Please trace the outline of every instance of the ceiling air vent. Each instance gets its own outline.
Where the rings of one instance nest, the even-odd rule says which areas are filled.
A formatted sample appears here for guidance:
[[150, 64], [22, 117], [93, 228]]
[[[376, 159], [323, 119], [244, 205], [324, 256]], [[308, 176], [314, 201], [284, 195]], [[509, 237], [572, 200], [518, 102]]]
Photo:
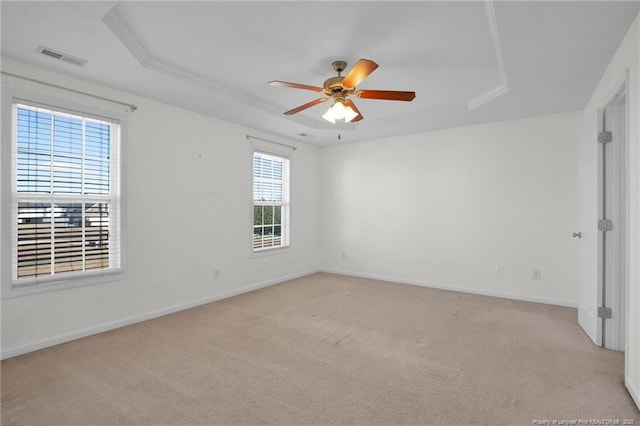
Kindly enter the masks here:
[[36, 53], [40, 53], [47, 56], [64, 61], [71, 64], [82, 67], [89, 61], [52, 49], [42, 46], [38, 46]]

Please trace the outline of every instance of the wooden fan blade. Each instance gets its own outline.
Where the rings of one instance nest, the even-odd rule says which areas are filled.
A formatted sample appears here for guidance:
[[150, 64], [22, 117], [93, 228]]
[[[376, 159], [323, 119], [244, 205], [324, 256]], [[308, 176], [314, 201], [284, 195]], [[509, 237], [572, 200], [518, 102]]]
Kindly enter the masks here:
[[359, 84], [378, 67], [378, 64], [370, 60], [366, 59], [360, 59], [348, 73], [344, 78], [341, 84], [346, 87], [355, 88]]
[[362, 114], [360, 112], [353, 101], [347, 98], [344, 102], [345, 106], [348, 106], [352, 108], [355, 113], [359, 114], [349, 122], [356, 122], [362, 120], [363, 118]]
[[292, 115], [309, 108], [319, 104], [328, 100], [328, 98], [320, 98], [315, 100], [314, 100], [303, 105], [297, 107], [291, 110], [287, 111], [282, 114], [286, 115]]
[[314, 91], [319, 92], [323, 91], [324, 90], [320, 87], [308, 85], [275, 80], [269, 82], [269, 85], [276, 86], [294, 88]]
[[398, 91], [376, 90], [361, 90], [355, 93], [355, 95], [361, 98], [368, 99], [393, 100], [396, 101], [412, 101], [415, 97], [415, 92], [405, 91]]

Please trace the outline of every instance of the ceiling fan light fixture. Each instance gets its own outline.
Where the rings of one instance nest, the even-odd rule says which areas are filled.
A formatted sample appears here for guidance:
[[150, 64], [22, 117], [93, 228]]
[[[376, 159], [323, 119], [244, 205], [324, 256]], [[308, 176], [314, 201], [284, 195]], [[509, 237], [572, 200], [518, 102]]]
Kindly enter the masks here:
[[358, 112], [357, 114], [350, 106], [346, 106], [345, 109], [345, 123], [351, 122], [354, 118], [358, 116]]
[[321, 117], [335, 125], [336, 120], [340, 120], [344, 119], [344, 123], [348, 123], [358, 115], [350, 106], [345, 106], [343, 100], [337, 98], [334, 103], [327, 111], [323, 116]]
[[323, 118], [333, 124], [335, 124], [335, 117], [331, 114], [332, 108], [329, 108], [329, 109], [326, 113], [322, 115], [322, 119]]

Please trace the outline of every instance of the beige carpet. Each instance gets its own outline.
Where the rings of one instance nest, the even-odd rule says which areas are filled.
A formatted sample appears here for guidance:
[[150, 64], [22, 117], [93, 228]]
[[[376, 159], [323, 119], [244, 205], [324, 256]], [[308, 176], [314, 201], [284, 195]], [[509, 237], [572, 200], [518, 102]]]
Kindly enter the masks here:
[[535, 420], [632, 420], [640, 426], [640, 414], [623, 386], [623, 354], [595, 347], [576, 324], [577, 310], [320, 273], [226, 300], [3, 361], [1, 390], [2, 425], [106, 424], [150, 425], [163, 424], [510, 424], [531, 425]]

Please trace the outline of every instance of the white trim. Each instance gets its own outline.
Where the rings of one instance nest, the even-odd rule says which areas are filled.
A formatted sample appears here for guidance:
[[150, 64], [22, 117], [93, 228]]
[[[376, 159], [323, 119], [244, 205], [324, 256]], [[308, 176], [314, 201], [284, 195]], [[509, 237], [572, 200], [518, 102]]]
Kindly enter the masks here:
[[265, 102], [243, 91], [233, 89], [221, 83], [206, 77], [186, 68], [151, 54], [134, 33], [123, 18], [118, 11], [118, 3], [101, 19], [111, 31], [122, 43], [125, 48], [130, 51], [132, 55], [143, 67], [169, 77], [192, 85], [196, 87], [201, 87], [217, 90], [242, 101], [245, 104], [259, 108], [276, 115], [281, 116], [281, 112], [279, 108], [274, 105]]
[[467, 102], [467, 107], [469, 111], [471, 111], [491, 101], [508, 92], [509, 88], [504, 84], [500, 84], [488, 90], [473, 98]]
[[[606, 306], [612, 309], [614, 313], [613, 319], [604, 322], [604, 330], [601, 324], [600, 340], [604, 331], [604, 347], [608, 349], [625, 352], [625, 374], [628, 369], [628, 345], [629, 303], [628, 299], [630, 278], [629, 254], [630, 250], [630, 184], [630, 141], [629, 137], [630, 127], [628, 84], [628, 69], [625, 70], [610, 90], [603, 107], [597, 110], [602, 124], [597, 130], [601, 131], [607, 126], [606, 131], [614, 131], [614, 143], [607, 155], [613, 163], [613, 183], [607, 181], [607, 187], [603, 187], [603, 150], [612, 144], [598, 144], [598, 162], [599, 166], [598, 179], [598, 218], [602, 218], [603, 206], [606, 204], [607, 218], [616, 221], [622, 220], [617, 226], [618, 231], [607, 235], [606, 260], [604, 256], [603, 233], [599, 232], [598, 245], [598, 306], [603, 306], [602, 300], [606, 292]], [[620, 129], [615, 122], [613, 128], [609, 128], [611, 116], [606, 115], [617, 106], [622, 97], [625, 97], [624, 108], [620, 113], [624, 121], [624, 141], [615, 135]], [[613, 194], [606, 197], [612, 201], [607, 204], [602, 197], [604, 189], [608, 192], [613, 189]], [[603, 293], [603, 282], [602, 269], [606, 262], [606, 287]], [[617, 117], [617, 112], [613, 112], [613, 117]], [[623, 315], [614, 315], [622, 311]], [[615, 274], [613, 280], [611, 274]]]
[[82, 276], [77, 276], [76, 273], [61, 273], [59, 277], [54, 278], [46, 277], [41, 279], [37, 278], [33, 278], [25, 279], [26, 282], [19, 285], [13, 285], [6, 289], [0, 299], [8, 299], [42, 293], [69, 289], [78, 287], [82, 287], [119, 281], [126, 279], [126, 272], [122, 267], [107, 270], [94, 270], [82, 272]]
[[275, 255], [280, 255], [287, 254], [291, 252], [291, 246], [290, 244], [286, 246], [270, 247], [259, 250], [250, 249], [252, 250], [250, 257], [252, 258], [257, 258]]
[[171, 306], [113, 321], [71, 332], [62, 334], [30, 343], [15, 346], [8, 348], [3, 348], [0, 357], [2, 360], [71, 341], [129, 325], [149, 320], [192, 308], [235, 296], [312, 274], [320, 271], [313, 269], [264, 281], [234, 290], [227, 291]]
[[423, 287], [467, 293], [506, 299], [545, 304], [575, 308], [578, 306], [577, 301], [545, 297], [529, 296], [503, 292], [492, 291], [463, 286], [429, 282], [418, 280], [407, 279], [398, 277], [384, 276], [374, 274], [362, 273], [326, 268], [320, 268], [320, 272], [332, 273], [337, 274], [356, 277], [365, 278]]
[[140, 64], [144, 66], [149, 59], [150, 55], [119, 14], [114, 6], [102, 19], [107, 26], [131, 53]]
[[629, 69], [625, 68], [621, 75], [616, 82], [612, 87], [608, 94], [606, 98], [605, 106], [612, 105], [617, 102], [619, 98], [623, 95], [628, 95], [629, 77]]
[[639, 410], [640, 408], [640, 391], [639, 393], [632, 384], [630, 378], [627, 374], [625, 377], [624, 383], [627, 390], [638, 408]]
[[487, 103], [508, 92], [509, 88], [503, 56], [502, 45], [497, 22], [493, 0], [485, 0], [485, 10], [488, 23], [497, 64], [501, 82], [496, 86], [478, 95], [467, 102], [467, 107], [469, 111], [473, 110]]
[[[119, 131], [115, 137], [119, 139], [112, 149], [119, 149], [115, 154], [120, 163], [118, 172], [111, 177], [119, 179], [119, 185], [116, 189], [120, 198], [119, 205], [120, 212], [114, 220], [119, 220], [120, 259], [119, 266], [108, 270], [85, 272], [73, 277], [66, 275], [33, 280], [37, 285], [16, 286], [14, 281], [12, 263], [13, 257], [12, 238], [3, 238], [0, 242], [0, 250], [2, 254], [0, 261], [0, 299], [15, 297], [88, 285], [107, 283], [125, 279], [126, 251], [125, 233], [126, 229], [126, 189], [122, 184], [125, 180], [125, 151], [126, 135], [128, 131], [128, 121], [125, 113], [105, 109], [101, 106], [94, 106], [70, 100], [62, 94], [53, 96], [43, 95], [29, 90], [6, 88], [2, 92], [2, 123], [13, 123], [3, 127], [0, 147], [2, 166], [0, 170], [1, 179], [0, 190], [0, 205], [2, 212], [0, 224], [1, 235], [13, 235], [12, 205], [14, 200], [13, 161], [16, 157], [13, 133], [16, 127], [13, 122], [13, 103], [21, 103], [65, 113], [76, 114], [118, 125]], [[87, 197], [98, 200], [103, 197]], [[110, 202], [118, 201], [110, 197]], [[31, 194], [24, 198], [31, 198]]]
[[[291, 157], [293, 150], [285, 154], [281, 154], [282, 147], [275, 147], [278, 149], [273, 149], [269, 146], [265, 146], [260, 140], [251, 139], [251, 188], [250, 192], [251, 196], [250, 233], [251, 238], [250, 243], [250, 258], [259, 257], [270, 254], [281, 254], [288, 253], [291, 247]], [[254, 247], [254, 211], [256, 203], [254, 199], [255, 179], [255, 157], [256, 153], [261, 155], [270, 156], [282, 160], [282, 203], [272, 203], [272, 205], [281, 205], [281, 231], [282, 245], [274, 247], [267, 247], [256, 250]], [[266, 201], [265, 205], [270, 204]], [[262, 140], [267, 142], [271, 141]]]

